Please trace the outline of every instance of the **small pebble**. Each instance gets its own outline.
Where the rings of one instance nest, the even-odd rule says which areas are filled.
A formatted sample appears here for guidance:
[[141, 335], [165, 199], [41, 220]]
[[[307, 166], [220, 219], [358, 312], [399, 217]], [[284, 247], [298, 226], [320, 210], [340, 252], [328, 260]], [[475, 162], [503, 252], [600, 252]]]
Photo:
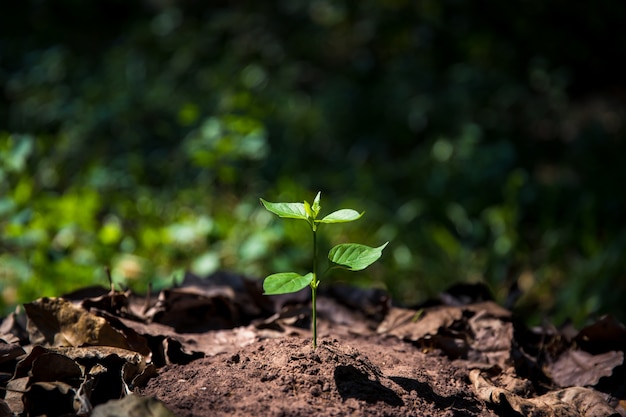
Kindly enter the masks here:
[[316, 385], [311, 388], [310, 392], [313, 397], [317, 397], [321, 395], [321, 391], [319, 387], [319, 386]]

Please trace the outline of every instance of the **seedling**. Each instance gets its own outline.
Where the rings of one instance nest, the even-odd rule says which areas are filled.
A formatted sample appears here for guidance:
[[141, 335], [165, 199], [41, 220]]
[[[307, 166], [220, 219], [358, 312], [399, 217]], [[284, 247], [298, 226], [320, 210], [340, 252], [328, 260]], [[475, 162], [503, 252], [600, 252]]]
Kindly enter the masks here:
[[[317, 193], [312, 205], [305, 201], [301, 203], [273, 203], [260, 199], [266, 209], [282, 218], [289, 218], [303, 220], [308, 223], [312, 231], [313, 242], [312, 255], [312, 272], [303, 275], [293, 272], [283, 272], [270, 275], [265, 278], [263, 285], [265, 295], [273, 295], [298, 292], [307, 286], [311, 287], [312, 301], [312, 346], [314, 350], [317, 346], [316, 299], [316, 293], [320, 282], [318, 278], [317, 267], [317, 232], [320, 225], [351, 222], [360, 219], [364, 214], [352, 209], [341, 209], [333, 212], [320, 219], [317, 218], [321, 209], [320, 202], [321, 193]], [[380, 258], [383, 250], [389, 242], [375, 248], [355, 243], [346, 243], [335, 246], [329, 251], [328, 256], [330, 263], [324, 274], [335, 268], [340, 268], [352, 271], [358, 271], [363, 270]]]

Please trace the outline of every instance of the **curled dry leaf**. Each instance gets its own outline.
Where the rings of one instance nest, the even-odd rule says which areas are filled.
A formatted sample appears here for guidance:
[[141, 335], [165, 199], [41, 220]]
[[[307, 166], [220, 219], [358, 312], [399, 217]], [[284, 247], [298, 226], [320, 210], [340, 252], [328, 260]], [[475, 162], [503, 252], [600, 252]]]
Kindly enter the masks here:
[[21, 378], [14, 378], [7, 383], [6, 388], [5, 398], [6, 403], [12, 411], [14, 413], [19, 415], [23, 413], [24, 409], [24, 404], [22, 400], [23, 393], [26, 391], [29, 378], [25, 377]]
[[33, 360], [30, 373], [32, 382], [43, 381], [70, 381], [75, 379], [79, 379], [82, 375], [81, 367], [75, 361], [64, 355], [50, 351], [39, 355]]
[[503, 369], [511, 366], [511, 353], [513, 337], [513, 326], [510, 321], [506, 321], [496, 317], [487, 310], [481, 310], [468, 320], [472, 336], [468, 353], [468, 359], [473, 361], [496, 365]]
[[262, 291], [257, 281], [252, 281], [235, 274], [219, 272], [203, 279], [192, 274], [187, 273], [181, 287], [163, 290], [159, 294], [156, 303], [146, 311], [145, 316], [151, 323], [160, 323], [174, 328], [177, 332], [188, 333], [198, 333], [213, 330], [228, 329], [248, 324], [251, 319], [256, 318], [268, 311], [272, 310], [271, 301], [261, 295]]
[[439, 306], [426, 308], [419, 310], [392, 308], [378, 327], [377, 333], [392, 335], [404, 340], [415, 342], [419, 345], [438, 348], [442, 350], [451, 358], [463, 358], [492, 365], [498, 365], [502, 368], [510, 367], [513, 332], [513, 327], [510, 321], [510, 312], [490, 301], [460, 306]]
[[78, 394], [76, 389], [67, 383], [59, 381], [54, 381], [50, 382], [36, 382], [30, 385], [23, 397], [24, 407], [28, 414], [34, 416], [45, 415], [60, 416], [70, 414], [84, 414], [90, 410], [85, 410], [80, 407], [81, 401], [77, 398]]
[[61, 298], [42, 298], [24, 305], [28, 319], [27, 329], [30, 335], [31, 343], [35, 343], [50, 346], [72, 346], [76, 347], [88, 345], [111, 346], [132, 350], [123, 334], [114, 329], [104, 318], [99, 317], [73, 305], [72, 303]]
[[239, 323], [238, 312], [233, 303], [234, 293], [231, 288], [214, 288], [209, 290], [193, 287], [180, 288], [164, 290], [160, 293], [156, 304], [146, 314], [152, 317], [153, 321], [175, 328], [179, 332], [196, 332], [236, 327]]
[[116, 416], [139, 417], [176, 417], [163, 403], [156, 399], [151, 397], [143, 397], [134, 395], [130, 395], [122, 399], [116, 400], [111, 400], [94, 408], [91, 417], [105, 417]]
[[492, 407], [501, 415], [532, 417], [556, 416], [563, 417], [579, 417], [583, 416], [604, 417], [619, 417], [619, 413], [615, 409], [608, 405], [601, 395], [589, 388], [573, 387], [551, 392], [534, 398], [524, 398], [505, 389], [496, 386], [482, 375], [480, 370], [475, 369], [470, 371], [469, 377], [479, 398], [480, 398]]
[[[152, 363], [147, 363], [145, 357], [139, 353], [120, 348], [104, 346], [92, 347], [50, 347], [34, 346], [30, 352], [18, 365], [15, 370], [14, 378], [9, 384], [12, 395], [19, 395], [25, 411], [30, 415], [65, 413], [87, 414], [93, 405], [102, 403], [112, 398], [119, 398], [132, 392], [135, 387], [143, 384], [150, 378], [156, 376], [156, 369]], [[37, 400], [39, 398], [46, 398], [60, 408], [45, 409], [48, 405]], [[18, 412], [21, 406], [12, 398], [11, 409]]]
[[24, 350], [21, 346], [13, 343], [6, 343], [4, 340], [0, 339], [0, 365], [13, 361], [22, 356], [26, 354]]
[[420, 340], [428, 336], [436, 335], [440, 328], [449, 327], [454, 321], [462, 319], [462, 308], [442, 306], [426, 309], [422, 312], [415, 310], [399, 308], [392, 308], [388, 314], [379, 326], [377, 332], [380, 334], [386, 334], [395, 336], [405, 340], [416, 341]]
[[1, 339], [10, 344], [26, 344], [28, 341], [28, 333], [26, 329], [26, 319], [25, 315], [21, 309], [17, 309], [22, 311], [18, 312], [13, 312], [1, 321], [0, 326], [0, 339]]

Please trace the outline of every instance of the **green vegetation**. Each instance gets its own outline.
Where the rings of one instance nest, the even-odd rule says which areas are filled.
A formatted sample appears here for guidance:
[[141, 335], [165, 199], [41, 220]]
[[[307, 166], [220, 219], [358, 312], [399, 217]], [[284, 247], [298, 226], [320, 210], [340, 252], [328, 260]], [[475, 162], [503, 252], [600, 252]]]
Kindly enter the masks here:
[[[377, 263], [348, 282], [388, 289], [397, 303], [416, 304], [458, 282], [486, 282], [497, 297], [530, 322], [574, 320], [579, 325], [591, 315], [611, 312], [626, 320], [620, 297], [626, 290], [626, 201], [623, 157], [626, 153], [623, 72], [616, 64], [626, 59], [626, 41], [619, 36], [626, 3], [610, 0], [594, 6], [553, 1], [468, 1], [341, 0], [204, 2], [99, 0], [91, 2], [29, 0], [12, 4], [10, 12], [0, 14], [0, 309], [6, 313], [18, 303], [92, 284], [106, 285], [105, 266], [110, 266], [114, 280], [142, 292], [150, 280], [156, 288], [171, 284], [185, 268], [202, 276], [221, 268], [261, 278], [269, 271], [308, 270], [309, 254], [298, 245], [300, 230], [290, 222], [279, 222], [258, 204], [257, 195], [272, 196], [283, 202], [321, 189], [329, 205], [348, 208], [358, 201], [370, 220], [360, 228], [344, 227], [318, 243], [331, 247], [345, 241], [394, 241], [385, 263]], [[341, 270], [332, 279], [349, 280]]]
[[[269, 211], [283, 218], [301, 219], [307, 222], [311, 228], [313, 240], [312, 249], [312, 272], [303, 275], [293, 272], [276, 273], [268, 276], [263, 280], [264, 295], [273, 295], [298, 292], [307, 286], [311, 287], [312, 301], [312, 346], [314, 350], [317, 346], [317, 329], [316, 296], [319, 283], [317, 268], [317, 232], [320, 225], [352, 222], [361, 218], [363, 214], [351, 209], [342, 209], [332, 212], [319, 220], [321, 192], [317, 193], [312, 205], [305, 201], [301, 203], [274, 203], [261, 199], [263, 206]], [[353, 243], [338, 244], [329, 250], [328, 258], [331, 264], [324, 273], [334, 268], [342, 268], [352, 271], [359, 271], [365, 269], [381, 257], [383, 250], [389, 242], [385, 242], [382, 246], [375, 248]]]

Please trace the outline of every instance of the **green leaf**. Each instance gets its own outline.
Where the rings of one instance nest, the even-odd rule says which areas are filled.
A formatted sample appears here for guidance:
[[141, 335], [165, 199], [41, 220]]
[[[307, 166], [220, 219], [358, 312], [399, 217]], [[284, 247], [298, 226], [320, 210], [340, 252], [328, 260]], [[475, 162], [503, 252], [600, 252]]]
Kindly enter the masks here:
[[275, 203], [269, 202], [261, 198], [262, 203], [267, 210], [283, 218], [290, 218], [307, 220], [307, 214], [303, 203]]
[[315, 214], [314, 218], [315, 216], [316, 218], [319, 213], [321, 208], [320, 203], [321, 196], [321, 192], [318, 192], [318, 193], [315, 198], [312, 205], [312, 209]]
[[293, 272], [286, 272], [282, 273], [277, 273], [266, 277], [263, 283], [264, 295], [271, 295], [293, 293], [301, 290], [310, 284], [313, 278], [313, 273], [309, 273], [303, 276]]
[[386, 243], [376, 248], [373, 248], [365, 245], [350, 243], [337, 245], [330, 250], [328, 257], [330, 261], [340, 266], [352, 271], [358, 271], [366, 268], [381, 257], [383, 249], [387, 246], [389, 242]]
[[360, 213], [352, 209], [340, 209], [326, 216], [322, 219], [315, 222], [322, 223], [339, 223], [355, 221], [356, 220], [363, 216], [364, 212]]
[[304, 208], [307, 215], [310, 220], [314, 221], [317, 217], [321, 208], [320, 203], [320, 198], [321, 192], [319, 192], [316, 196], [312, 205], [310, 204], [305, 200], [304, 203]]
[[304, 203], [304, 209], [308, 219], [313, 220], [315, 219], [316, 215], [313, 211], [310, 204], [305, 200]]

